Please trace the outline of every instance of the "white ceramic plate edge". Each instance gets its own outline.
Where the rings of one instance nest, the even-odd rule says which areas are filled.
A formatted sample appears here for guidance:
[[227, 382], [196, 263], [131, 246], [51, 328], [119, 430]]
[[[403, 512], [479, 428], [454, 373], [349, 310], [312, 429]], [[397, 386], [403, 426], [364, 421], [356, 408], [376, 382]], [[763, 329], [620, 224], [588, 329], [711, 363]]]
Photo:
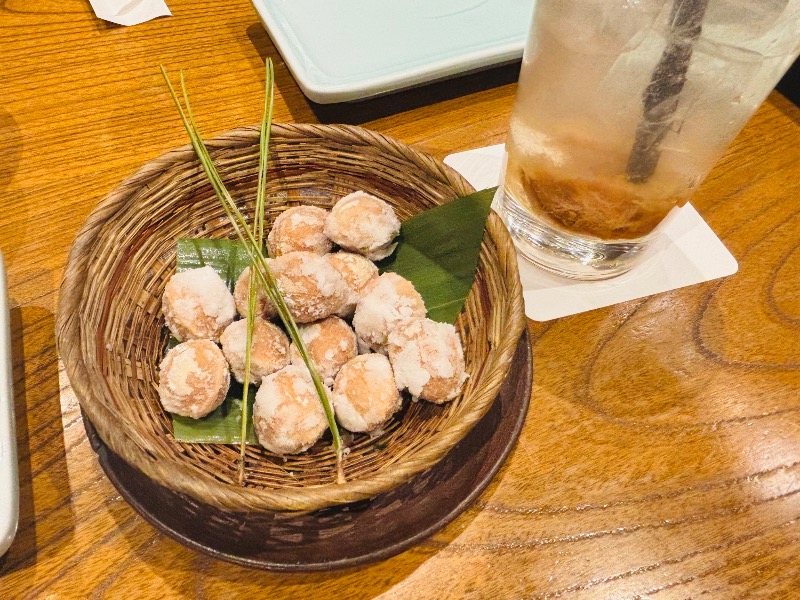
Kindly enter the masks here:
[[365, 99], [466, 73], [511, 62], [522, 58], [525, 39], [504, 44], [488, 50], [475, 51], [454, 57], [430, 62], [424, 65], [396, 71], [390, 74], [367, 78], [357, 82], [350, 82], [343, 84], [328, 84], [313, 81], [306, 76], [302, 67], [304, 60], [294, 52], [294, 45], [277, 22], [266, 9], [266, 5], [258, 0], [251, 0], [265, 27], [302, 91], [312, 101], [322, 104], [327, 104]]
[[19, 492], [14, 414], [14, 403], [10, 335], [10, 317], [8, 303], [6, 275], [3, 257], [0, 252], [0, 557], [4, 554], [10, 545], [16, 533], [18, 521]]

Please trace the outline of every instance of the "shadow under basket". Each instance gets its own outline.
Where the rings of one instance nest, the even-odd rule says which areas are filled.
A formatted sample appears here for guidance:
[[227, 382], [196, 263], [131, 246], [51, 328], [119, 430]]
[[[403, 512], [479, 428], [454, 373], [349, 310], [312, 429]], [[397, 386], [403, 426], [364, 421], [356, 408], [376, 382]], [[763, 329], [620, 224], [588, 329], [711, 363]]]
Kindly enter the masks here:
[[[80, 404], [104, 443], [132, 466], [165, 487], [221, 509], [239, 511], [306, 511], [367, 499], [396, 488], [439, 462], [489, 410], [505, 377], [526, 322], [513, 245], [499, 218], [491, 213], [482, 247], [475, 283], [456, 325], [464, 346], [468, 379], [459, 398], [442, 406], [412, 401], [379, 436], [354, 435], [344, 465], [345, 483], [336, 484], [336, 461], [329, 434], [309, 452], [280, 458], [258, 446], [247, 446], [244, 485], [238, 481], [239, 449], [237, 445], [180, 443], [173, 438], [171, 418], [162, 408], [157, 395], [158, 367], [168, 342], [160, 303], [165, 284], [175, 269], [176, 241], [183, 237], [234, 238], [233, 230], [192, 149], [185, 145], [149, 163], [100, 202], [75, 237], [61, 286], [56, 331], [59, 351]], [[392, 204], [400, 220], [474, 191], [457, 173], [440, 162], [385, 136], [354, 126], [273, 125], [271, 137], [267, 186], [267, 227], [286, 208], [303, 203], [330, 208], [340, 196], [362, 189]], [[206, 143], [224, 182], [243, 213], [253, 216], [258, 170], [258, 127], [242, 127]]]

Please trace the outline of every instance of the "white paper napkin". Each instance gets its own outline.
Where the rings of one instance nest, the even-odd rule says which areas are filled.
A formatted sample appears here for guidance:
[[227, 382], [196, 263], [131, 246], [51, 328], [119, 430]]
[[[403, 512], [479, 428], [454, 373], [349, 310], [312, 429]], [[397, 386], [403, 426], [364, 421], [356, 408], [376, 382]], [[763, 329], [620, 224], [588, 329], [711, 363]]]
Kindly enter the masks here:
[[107, 21], [126, 26], [139, 24], [161, 16], [172, 16], [164, 0], [89, 0], [92, 7], [97, 17]]
[[[694, 208], [688, 202], [683, 208], [674, 208], [659, 226], [659, 236], [638, 265], [627, 273], [609, 280], [587, 282], [558, 277], [536, 267], [522, 257], [518, 260], [527, 316], [535, 321], [544, 321], [579, 313], [731, 275], [738, 270], [738, 263]], [[503, 144], [450, 155], [443, 161], [459, 172], [478, 190], [498, 185], [501, 175], [505, 148]]]

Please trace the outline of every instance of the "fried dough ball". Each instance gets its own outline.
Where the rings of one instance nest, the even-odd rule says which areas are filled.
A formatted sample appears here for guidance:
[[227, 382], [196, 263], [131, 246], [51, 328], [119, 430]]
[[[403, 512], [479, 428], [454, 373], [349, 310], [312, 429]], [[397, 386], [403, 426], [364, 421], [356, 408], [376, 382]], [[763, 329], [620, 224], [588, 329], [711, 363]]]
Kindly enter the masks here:
[[314, 387], [308, 370], [303, 367], [291, 365], [264, 378], [255, 399], [253, 416], [254, 428], [259, 442], [264, 448], [277, 454], [295, 454], [306, 450], [321, 438], [327, 427], [327, 420], [322, 405]]
[[[289, 365], [289, 342], [287, 337], [280, 328], [260, 317], [256, 317], [254, 322], [250, 361], [251, 382], [258, 385], [264, 377]], [[247, 334], [247, 320], [243, 319], [234, 322], [226, 328], [220, 338], [223, 353], [228, 362], [236, 380], [243, 384], [245, 373], [245, 361]]]
[[332, 247], [332, 242], [324, 233], [324, 225], [329, 211], [315, 206], [304, 205], [289, 208], [280, 214], [275, 220], [267, 239], [267, 244], [269, 255], [274, 258], [293, 251], [306, 251], [321, 255], [328, 253]]
[[426, 311], [424, 301], [411, 282], [396, 274], [389, 272], [382, 275], [368, 284], [357, 306], [353, 320], [354, 329], [359, 339], [373, 350], [386, 353], [385, 346], [387, 337], [399, 321], [412, 317], [425, 317]]
[[328, 259], [343, 277], [347, 285], [348, 291], [347, 301], [343, 307], [337, 314], [341, 317], [348, 318], [353, 316], [357, 304], [362, 295], [365, 288], [370, 281], [378, 277], [379, 272], [377, 266], [367, 258], [361, 255], [347, 252], [338, 252], [328, 255]]
[[[240, 275], [235, 284], [233, 294], [237, 311], [242, 317], [247, 317], [249, 302], [250, 267], [246, 267]], [[277, 311], [268, 297], [263, 287], [259, 284], [257, 290], [256, 308], [257, 316], [261, 316], [268, 320], [277, 316]]]
[[322, 319], [340, 310], [347, 299], [347, 287], [343, 278], [328, 260], [326, 256], [321, 256], [308, 252], [292, 252], [282, 255], [271, 262], [271, 267], [279, 288], [290, 311], [297, 322], [306, 323]]
[[440, 323], [426, 319], [409, 319], [399, 322], [388, 337], [389, 356], [399, 390], [408, 389], [414, 398], [421, 398], [438, 404], [455, 399], [467, 377], [465, 370], [464, 354], [460, 339], [453, 324]]
[[233, 297], [225, 283], [210, 266], [175, 273], [166, 283], [162, 299], [162, 309], [167, 327], [180, 342], [195, 339], [210, 339], [217, 342], [221, 333], [233, 320], [236, 314], [236, 310]]
[[373, 431], [386, 421], [401, 408], [402, 403], [389, 361], [384, 355], [374, 353], [357, 356], [343, 366], [336, 378], [331, 399], [338, 422], [351, 432], [364, 432]]
[[331, 210], [326, 220], [324, 232], [330, 239], [344, 249], [362, 254], [371, 260], [379, 260], [391, 254], [397, 244], [392, 241], [399, 235], [400, 223], [391, 206], [382, 200], [362, 191], [356, 191], [340, 199]]
[[[358, 354], [355, 334], [349, 325], [338, 317], [332, 316], [317, 322], [299, 326], [300, 333], [312, 360], [326, 384], [332, 383], [334, 378], [342, 366]], [[302, 357], [294, 344], [291, 344], [290, 355], [292, 364], [301, 366], [305, 365]]]
[[230, 380], [228, 365], [222, 353], [215, 343], [204, 338], [181, 343], [169, 350], [160, 365], [158, 393], [162, 405], [167, 412], [197, 419], [209, 414], [222, 403], [228, 391]]

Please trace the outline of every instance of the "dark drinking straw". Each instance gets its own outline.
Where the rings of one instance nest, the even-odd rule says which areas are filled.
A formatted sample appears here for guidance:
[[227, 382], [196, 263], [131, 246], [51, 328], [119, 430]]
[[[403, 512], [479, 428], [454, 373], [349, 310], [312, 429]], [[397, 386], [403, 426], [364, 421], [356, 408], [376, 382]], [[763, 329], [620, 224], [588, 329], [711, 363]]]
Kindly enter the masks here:
[[671, 12], [669, 38], [665, 48], [643, 95], [643, 115], [638, 124], [634, 143], [626, 169], [627, 180], [636, 183], [645, 183], [655, 171], [661, 152], [660, 144], [671, 126], [685, 82], [694, 44], [701, 34], [703, 20], [709, 0], [674, 0]]

